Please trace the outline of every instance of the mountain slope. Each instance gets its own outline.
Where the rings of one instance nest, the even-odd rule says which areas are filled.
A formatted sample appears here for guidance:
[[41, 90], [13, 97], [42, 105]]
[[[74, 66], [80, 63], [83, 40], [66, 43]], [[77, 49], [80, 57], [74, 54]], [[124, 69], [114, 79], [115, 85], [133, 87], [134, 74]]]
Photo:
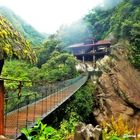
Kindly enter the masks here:
[[95, 104], [93, 113], [98, 123], [101, 124], [102, 122], [106, 122], [111, 120], [112, 115], [116, 121], [120, 116], [128, 123], [126, 124], [132, 128], [130, 129], [135, 128], [134, 130], [139, 130], [136, 133], [140, 132], [140, 93], [140, 77], [140, 73], [130, 65], [127, 59], [126, 58], [126, 54], [123, 44], [127, 45], [123, 42], [116, 43], [118, 44], [112, 46], [113, 51], [112, 52], [112, 56], [107, 56], [105, 57], [97, 63], [98, 68], [102, 71], [102, 75], [99, 78], [97, 83], [98, 83], [96, 90], [94, 94], [95, 98]]
[[14, 13], [13, 11], [5, 7], [0, 7], [0, 15], [1, 15], [7, 18], [16, 29], [23, 34], [26, 39], [30, 42], [31, 42], [32, 47], [36, 47], [41, 46], [43, 41], [46, 37], [46, 36], [40, 33], [36, 30], [29, 24], [25, 22], [25, 21], [15, 14]]
[[98, 39], [102, 39], [106, 37], [111, 33], [113, 33], [116, 39], [121, 40], [119, 39], [128, 40], [130, 44], [129, 49], [129, 59], [132, 64], [138, 69], [140, 69], [140, 46], [139, 48], [140, 40], [140, 1], [138, 0], [123, 0], [120, 4], [112, 9], [105, 9], [101, 7], [96, 8], [89, 12], [90, 13], [85, 16], [85, 21], [87, 21], [89, 26], [89, 28], [92, 32], [93, 35]]

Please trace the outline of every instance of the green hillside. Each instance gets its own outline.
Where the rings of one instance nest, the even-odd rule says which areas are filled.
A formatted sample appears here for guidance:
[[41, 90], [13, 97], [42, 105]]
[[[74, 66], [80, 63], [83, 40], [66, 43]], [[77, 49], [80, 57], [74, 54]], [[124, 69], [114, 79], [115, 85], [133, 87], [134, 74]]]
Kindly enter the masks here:
[[11, 10], [5, 7], [0, 7], [0, 14], [8, 19], [12, 24], [19, 32], [23, 33], [24, 36], [30, 43], [31, 41], [32, 47], [37, 47], [42, 46], [42, 44], [43, 40], [48, 36], [44, 36], [46, 35], [40, 33], [29, 24], [18, 16], [14, 14], [15, 13]]
[[85, 17], [85, 21], [88, 22], [89, 28], [92, 32], [93, 36], [94, 36], [98, 39], [102, 39], [106, 37], [111, 33], [114, 34], [115, 38], [119, 40], [121, 39], [126, 40], [128, 40], [130, 44], [129, 49], [130, 54], [129, 55], [129, 59], [134, 66], [139, 69], [140, 67], [140, 46], [139, 48], [140, 40], [140, 1], [138, 0], [123, 0], [119, 5], [113, 8], [106, 9], [106, 7], [98, 7], [89, 12]]

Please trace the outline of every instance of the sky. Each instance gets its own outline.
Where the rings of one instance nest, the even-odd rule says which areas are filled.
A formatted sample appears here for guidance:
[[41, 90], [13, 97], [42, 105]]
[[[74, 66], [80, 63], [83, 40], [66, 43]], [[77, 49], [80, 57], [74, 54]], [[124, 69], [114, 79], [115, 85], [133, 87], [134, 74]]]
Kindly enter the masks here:
[[69, 25], [82, 17], [86, 14], [87, 14], [89, 10], [90, 10], [94, 7], [102, 2], [102, 0], [0, 0], [0, 6], [5, 6], [11, 9], [12, 10], [18, 15], [38, 30], [38, 31], [46, 33], [55, 33], [57, 29], [58, 30], [61, 25]]

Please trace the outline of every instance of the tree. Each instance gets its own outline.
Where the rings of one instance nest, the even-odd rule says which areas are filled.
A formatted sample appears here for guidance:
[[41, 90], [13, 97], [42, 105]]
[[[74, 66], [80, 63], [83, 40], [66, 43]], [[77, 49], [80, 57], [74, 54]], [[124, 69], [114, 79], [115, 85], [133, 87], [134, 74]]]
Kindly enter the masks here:
[[[36, 59], [35, 54], [30, 47], [29, 44], [12, 26], [3, 16], [0, 16], [0, 76], [1, 74], [4, 63], [5, 58], [9, 57], [13, 57], [14, 56], [20, 58], [27, 59], [31, 61], [35, 61]], [[0, 134], [4, 134], [4, 83], [1, 79], [0, 82], [0, 115]]]
[[91, 30], [94, 37], [98, 40], [103, 39], [106, 35], [107, 33], [108, 35], [108, 31], [110, 27], [110, 18], [113, 11], [113, 9], [104, 9], [100, 7], [98, 7], [94, 9], [89, 12], [84, 18], [85, 22], [89, 23], [88, 24], [89, 31], [90, 30]]
[[5, 58], [9, 57], [13, 57], [13, 56], [18, 58], [21, 59], [21, 58], [29, 60], [33, 62], [34, 61], [36, 61], [36, 57], [35, 54], [30, 47], [29, 43], [22, 37], [20, 33], [16, 31], [8, 21], [2, 16], [0, 16], [0, 74], [1, 74], [4, 63]]
[[140, 1], [138, 0], [131, 0], [132, 3], [136, 5], [140, 5]]
[[129, 48], [129, 53], [128, 57], [130, 61], [135, 67], [135, 68], [140, 69], [140, 51], [139, 47], [140, 39], [140, 5], [139, 7], [140, 1], [138, 0], [118, 0], [114, 1], [108, 0], [104, 0], [104, 3], [113, 4], [114, 6], [118, 3], [119, 5], [111, 9], [108, 9], [104, 7], [99, 7], [95, 8], [88, 13], [84, 18], [85, 21], [88, 22], [88, 26], [90, 30], [91, 30], [93, 35], [97, 40], [100, 39], [108, 38], [110, 33], [113, 34], [116, 39], [117, 40], [124, 39], [129, 41], [131, 46], [127, 47], [124, 48], [127, 49]]
[[72, 78], [74, 78], [77, 74], [75, 66], [77, 62], [75, 58], [71, 55], [67, 53], [61, 53], [57, 51], [54, 51], [50, 58], [47, 62], [48, 63], [43, 64], [41, 68], [41, 73], [40, 71], [42, 79], [49, 81], [47, 82], [52, 82], [61, 81]]
[[56, 39], [55, 35], [53, 35], [49, 37], [44, 44], [44, 48], [41, 49], [41, 51], [38, 56], [38, 61], [37, 66], [40, 67], [49, 60], [49, 58], [54, 51], [57, 50], [60, 45], [61, 42], [57, 39]]

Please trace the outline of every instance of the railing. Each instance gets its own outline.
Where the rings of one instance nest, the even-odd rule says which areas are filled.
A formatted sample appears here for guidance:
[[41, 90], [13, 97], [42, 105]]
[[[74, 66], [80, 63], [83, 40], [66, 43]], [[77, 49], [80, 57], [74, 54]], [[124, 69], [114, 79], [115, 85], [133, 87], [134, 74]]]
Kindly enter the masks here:
[[83, 74], [75, 78], [61, 82], [53, 84], [49, 84], [44, 81], [35, 82], [27, 81], [19, 81], [17, 80], [11, 81], [11, 79], [4, 79], [5, 81], [5, 85], [7, 82], [12, 83], [14, 87], [15, 85], [15, 90], [10, 90], [8, 87], [6, 90], [5, 96], [4, 111], [5, 115], [4, 116], [4, 134], [11, 138], [17, 136], [22, 128], [31, 126], [38, 119], [42, 119], [53, 111], [64, 102], [71, 96], [86, 82], [88, 76], [87, 74]]
[[110, 49], [106, 50], [103, 50], [94, 52], [90, 51], [92, 52], [79, 53], [75, 53], [73, 54], [78, 56], [79, 54], [79, 56], [82, 55], [96, 55], [94, 56], [102, 55], [106, 55], [110, 53]]

